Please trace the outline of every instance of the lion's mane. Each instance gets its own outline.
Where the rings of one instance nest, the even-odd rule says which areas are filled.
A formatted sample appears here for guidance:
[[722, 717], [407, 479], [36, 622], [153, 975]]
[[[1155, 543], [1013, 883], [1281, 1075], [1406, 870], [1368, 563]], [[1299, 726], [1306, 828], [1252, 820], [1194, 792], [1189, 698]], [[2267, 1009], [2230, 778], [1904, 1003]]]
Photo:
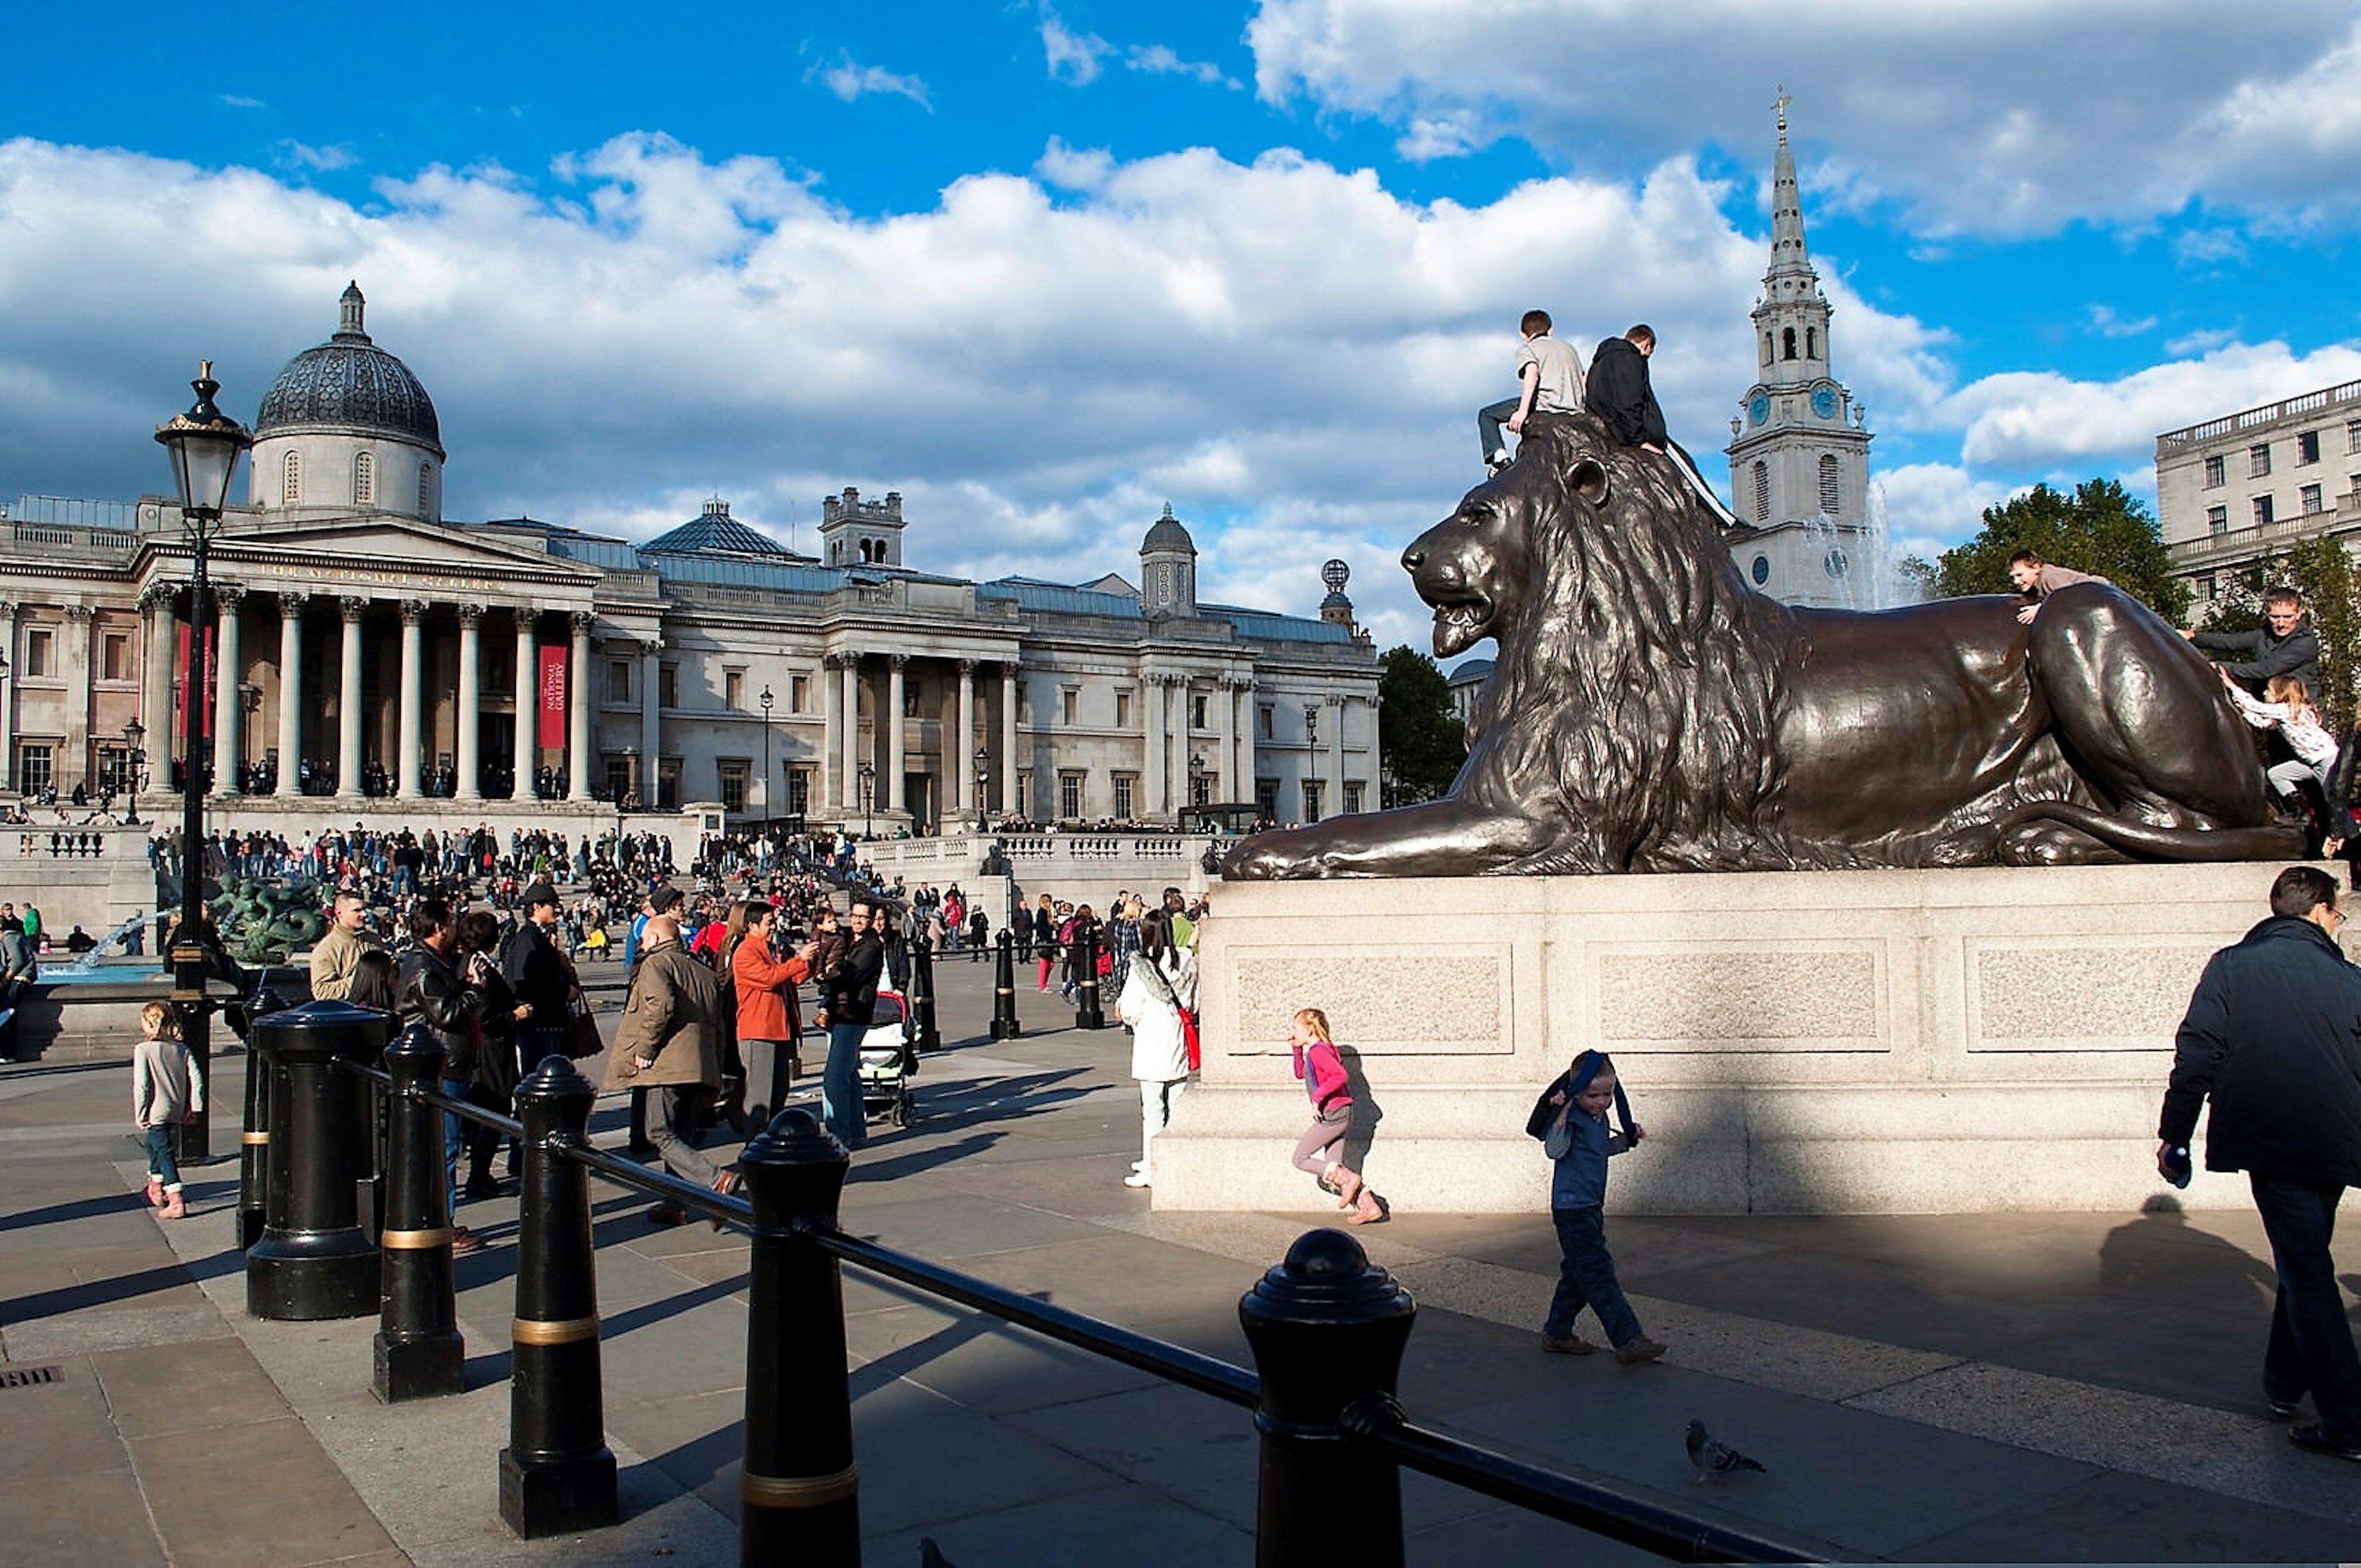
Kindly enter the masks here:
[[[1522, 503], [1529, 565], [1522, 585], [1491, 585], [1491, 591], [1523, 595], [1474, 717], [1477, 746], [1461, 791], [1551, 820], [1560, 836], [1549, 849], [1505, 870], [1533, 872], [1792, 868], [1797, 862], [1779, 827], [1784, 774], [1776, 747], [1785, 650], [1797, 633], [1784, 607], [1748, 590], [1709, 519], [1661, 456], [1618, 445], [1593, 417], [1536, 417], [1514, 465], [1501, 479]], [[1576, 488], [1576, 468], [1587, 460], [1604, 468], [1609, 493], [1596, 503]]]

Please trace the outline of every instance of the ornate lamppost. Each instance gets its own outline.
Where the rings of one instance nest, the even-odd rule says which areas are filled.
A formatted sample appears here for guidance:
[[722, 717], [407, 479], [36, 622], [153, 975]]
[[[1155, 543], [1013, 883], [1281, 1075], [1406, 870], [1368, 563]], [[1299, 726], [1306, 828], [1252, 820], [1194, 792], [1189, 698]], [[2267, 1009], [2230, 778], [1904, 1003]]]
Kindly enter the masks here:
[[624, 865], [624, 821], [626, 802], [635, 784], [636, 770], [636, 747], [627, 743], [621, 750], [625, 766], [615, 791], [616, 824], [614, 859], [619, 874]]
[[[200, 936], [203, 929], [204, 808], [209, 728], [203, 670], [209, 617], [209, 550], [219, 531], [238, 456], [251, 447], [253, 436], [241, 424], [221, 413], [213, 400], [220, 389], [207, 360], [192, 385], [197, 399], [190, 410], [158, 428], [155, 438], [168, 450], [179, 494], [183, 529], [192, 543], [193, 558], [189, 648], [186, 755], [183, 771], [181, 915], [170, 956], [174, 977], [172, 1001], [180, 1012], [182, 1033], [201, 1074], [211, 1080], [209, 1011], [206, 990], [207, 956]], [[208, 1113], [200, 1111], [181, 1135], [181, 1158], [195, 1163], [210, 1158]]]
[[872, 813], [873, 795], [873, 782], [876, 770], [873, 762], [863, 762], [858, 766], [858, 779], [863, 814], [864, 831], [862, 836], [864, 839], [870, 838], [873, 832]]
[[125, 725], [123, 732], [126, 749], [126, 776], [125, 783], [127, 799], [125, 826], [140, 826], [137, 811], [137, 799], [140, 785], [142, 769], [146, 760], [144, 749], [146, 728], [136, 716]]
[[980, 745], [974, 752], [976, 826], [979, 832], [983, 830], [988, 820], [987, 794], [989, 782], [988, 750]]
[[764, 717], [765, 762], [762, 797], [765, 828], [769, 827], [774, 816], [770, 793], [773, 785], [772, 718], [774, 698], [774, 691], [766, 685], [760, 694], [758, 700]]

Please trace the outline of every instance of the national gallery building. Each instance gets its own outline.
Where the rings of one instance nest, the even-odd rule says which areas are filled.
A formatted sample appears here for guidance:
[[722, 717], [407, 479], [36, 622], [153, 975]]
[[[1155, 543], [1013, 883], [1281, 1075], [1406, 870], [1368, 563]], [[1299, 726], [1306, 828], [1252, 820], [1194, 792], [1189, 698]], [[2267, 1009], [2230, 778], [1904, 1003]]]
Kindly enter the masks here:
[[[1251, 803], [1280, 823], [1360, 810], [1378, 802], [1377, 660], [1332, 562], [1315, 616], [1200, 604], [1192, 537], [1168, 507], [1140, 542], [1138, 587], [1115, 576], [1078, 587], [1017, 576], [981, 584], [910, 568], [900, 496], [867, 500], [851, 488], [825, 501], [818, 560], [791, 551], [708, 502], [701, 515], [641, 545], [528, 519], [462, 524], [441, 517], [445, 454], [434, 403], [407, 366], [370, 340], [358, 288], [346, 289], [335, 334], [291, 360], [264, 394], [254, 425], [250, 503], [229, 511], [209, 554], [215, 612], [203, 629], [188, 625], [192, 549], [173, 500], [93, 501], [29, 497], [9, 510], [0, 578], [7, 663], [0, 678], [0, 785], [24, 797], [120, 795], [142, 752], [145, 791], [178, 787], [189, 702], [212, 702], [214, 819], [233, 827], [453, 816], [513, 821], [529, 800], [604, 817], [618, 800], [654, 812], [714, 802], [736, 819], [803, 816], [813, 824], [943, 831], [982, 817], [1171, 824], [1189, 804]], [[194, 694], [185, 679], [191, 645], [211, 652]]]

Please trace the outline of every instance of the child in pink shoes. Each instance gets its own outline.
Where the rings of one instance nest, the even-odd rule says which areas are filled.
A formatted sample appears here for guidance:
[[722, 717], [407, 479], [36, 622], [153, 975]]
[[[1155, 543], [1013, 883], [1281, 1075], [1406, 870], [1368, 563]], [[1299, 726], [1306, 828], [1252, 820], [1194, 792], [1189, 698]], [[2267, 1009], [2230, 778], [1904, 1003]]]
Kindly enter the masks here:
[[148, 1159], [147, 1198], [162, 1220], [184, 1217], [183, 1186], [175, 1157], [176, 1128], [194, 1121], [204, 1103], [204, 1082], [185, 1043], [181, 1039], [177, 1017], [164, 1003], [149, 1002], [141, 1011], [142, 1040], [136, 1046], [132, 1061], [135, 1124], [143, 1135]]

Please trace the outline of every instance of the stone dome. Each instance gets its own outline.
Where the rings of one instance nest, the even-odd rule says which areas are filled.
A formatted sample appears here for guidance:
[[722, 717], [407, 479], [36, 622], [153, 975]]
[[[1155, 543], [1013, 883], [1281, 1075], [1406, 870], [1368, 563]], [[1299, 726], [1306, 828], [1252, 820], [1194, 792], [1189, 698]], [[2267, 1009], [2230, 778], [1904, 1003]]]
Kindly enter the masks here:
[[443, 457], [436, 411], [424, 388], [400, 358], [374, 345], [363, 327], [364, 299], [356, 283], [348, 285], [340, 301], [340, 328], [330, 340], [299, 354], [279, 374], [263, 397], [254, 430], [258, 438], [292, 430], [328, 427], [385, 434], [423, 446]]
[[1176, 517], [1169, 501], [1164, 507], [1161, 517], [1148, 530], [1140, 547], [1140, 554], [1182, 553], [1193, 556], [1196, 553], [1192, 539], [1187, 529]]

